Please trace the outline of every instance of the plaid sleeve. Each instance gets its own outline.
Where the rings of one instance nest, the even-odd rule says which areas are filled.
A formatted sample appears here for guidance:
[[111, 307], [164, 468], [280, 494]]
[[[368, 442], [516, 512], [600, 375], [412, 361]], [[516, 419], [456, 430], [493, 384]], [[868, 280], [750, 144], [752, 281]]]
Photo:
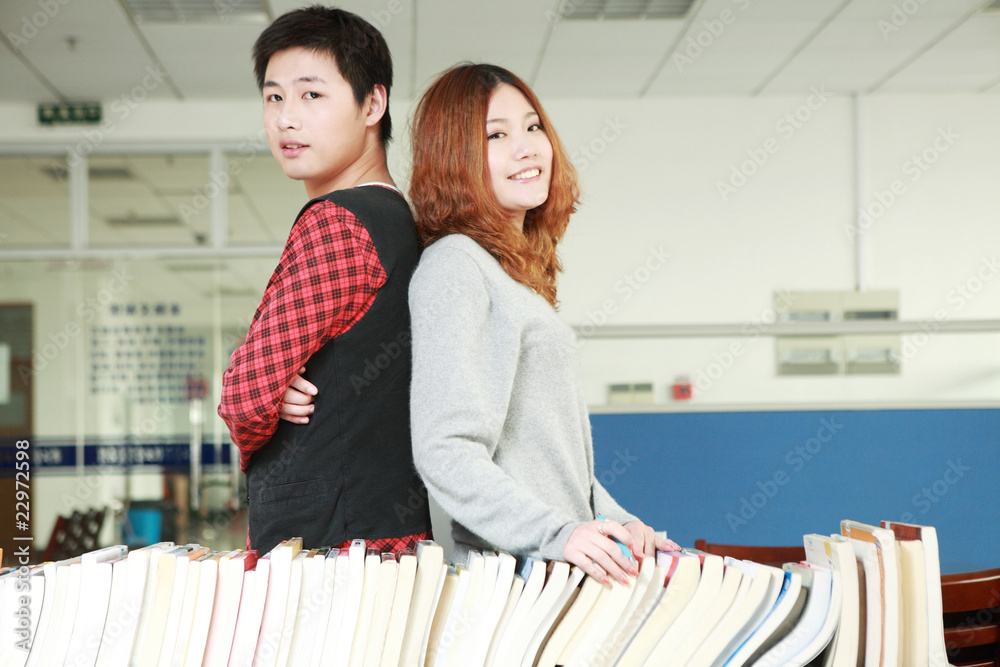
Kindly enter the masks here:
[[218, 413], [228, 426], [233, 441], [240, 450], [241, 468], [245, 470], [252, 453], [267, 443], [277, 428], [279, 408], [284, 393], [298, 369], [307, 364], [310, 357], [329, 340], [347, 331], [364, 316], [387, 277], [368, 232], [351, 212], [329, 201], [321, 201], [306, 211], [293, 226], [279, 262], [272, 275], [250, 326], [246, 340], [232, 355], [231, 364], [224, 374], [222, 395]]

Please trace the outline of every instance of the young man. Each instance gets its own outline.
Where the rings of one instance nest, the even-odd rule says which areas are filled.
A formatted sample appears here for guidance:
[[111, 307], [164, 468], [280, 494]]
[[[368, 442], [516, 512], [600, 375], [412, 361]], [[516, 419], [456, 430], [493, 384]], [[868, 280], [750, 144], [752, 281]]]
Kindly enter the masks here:
[[430, 523], [425, 490], [413, 467], [409, 425], [410, 344], [407, 287], [420, 250], [408, 204], [394, 185], [387, 167], [385, 147], [392, 135], [388, 106], [393, 64], [380, 31], [349, 11], [315, 6], [283, 14], [260, 35], [253, 49], [257, 82], [263, 96], [263, 120], [271, 151], [288, 177], [303, 181], [311, 201], [300, 211], [252, 321], [245, 343], [235, 351], [224, 379], [219, 413], [229, 428], [247, 478], [250, 546], [263, 553], [288, 537], [301, 536], [305, 547], [337, 546], [357, 537], [384, 551], [403, 550], [429, 534]]

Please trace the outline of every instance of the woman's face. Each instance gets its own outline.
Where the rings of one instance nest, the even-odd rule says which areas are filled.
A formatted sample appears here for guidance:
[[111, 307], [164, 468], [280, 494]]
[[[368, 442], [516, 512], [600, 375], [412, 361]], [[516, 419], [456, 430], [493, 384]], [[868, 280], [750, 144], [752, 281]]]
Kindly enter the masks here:
[[502, 206], [510, 215], [513, 222], [520, 227], [523, 223], [525, 212], [543, 204], [548, 197], [552, 163], [552, 147], [538, 115], [525, 96], [516, 88], [508, 84], [501, 84], [493, 93], [488, 107], [486, 127], [490, 182], [495, 195]]

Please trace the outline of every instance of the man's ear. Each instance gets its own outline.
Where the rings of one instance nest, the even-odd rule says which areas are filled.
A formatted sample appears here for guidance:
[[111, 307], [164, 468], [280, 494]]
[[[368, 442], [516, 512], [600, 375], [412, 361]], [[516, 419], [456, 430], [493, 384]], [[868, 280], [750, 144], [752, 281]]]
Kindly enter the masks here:
[[367, 97], [364, 110], [366, 114], [366, 126], [371, 127], [379, 124], [382, 118], [387, 111], [388, 101], [388, 95], [383, 84], [376, 84]]

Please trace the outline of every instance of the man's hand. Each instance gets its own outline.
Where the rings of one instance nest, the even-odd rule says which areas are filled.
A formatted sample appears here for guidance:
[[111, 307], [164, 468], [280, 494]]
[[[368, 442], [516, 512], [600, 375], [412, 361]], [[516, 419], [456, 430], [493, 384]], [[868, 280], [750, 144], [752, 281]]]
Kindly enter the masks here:
[[305, 424], [309, 422], [309, 415], [313, 414], [315, 407], [313, 403], [315, 396], [318, 392], [316, 386], [304, 379], [301, 374], [305, 372], [306, 368], [302, 367], [292, 379], [290, 385], [285, 391], [282, 397], [282, 402], [279, 407], [279, 418], [295, 424]]

